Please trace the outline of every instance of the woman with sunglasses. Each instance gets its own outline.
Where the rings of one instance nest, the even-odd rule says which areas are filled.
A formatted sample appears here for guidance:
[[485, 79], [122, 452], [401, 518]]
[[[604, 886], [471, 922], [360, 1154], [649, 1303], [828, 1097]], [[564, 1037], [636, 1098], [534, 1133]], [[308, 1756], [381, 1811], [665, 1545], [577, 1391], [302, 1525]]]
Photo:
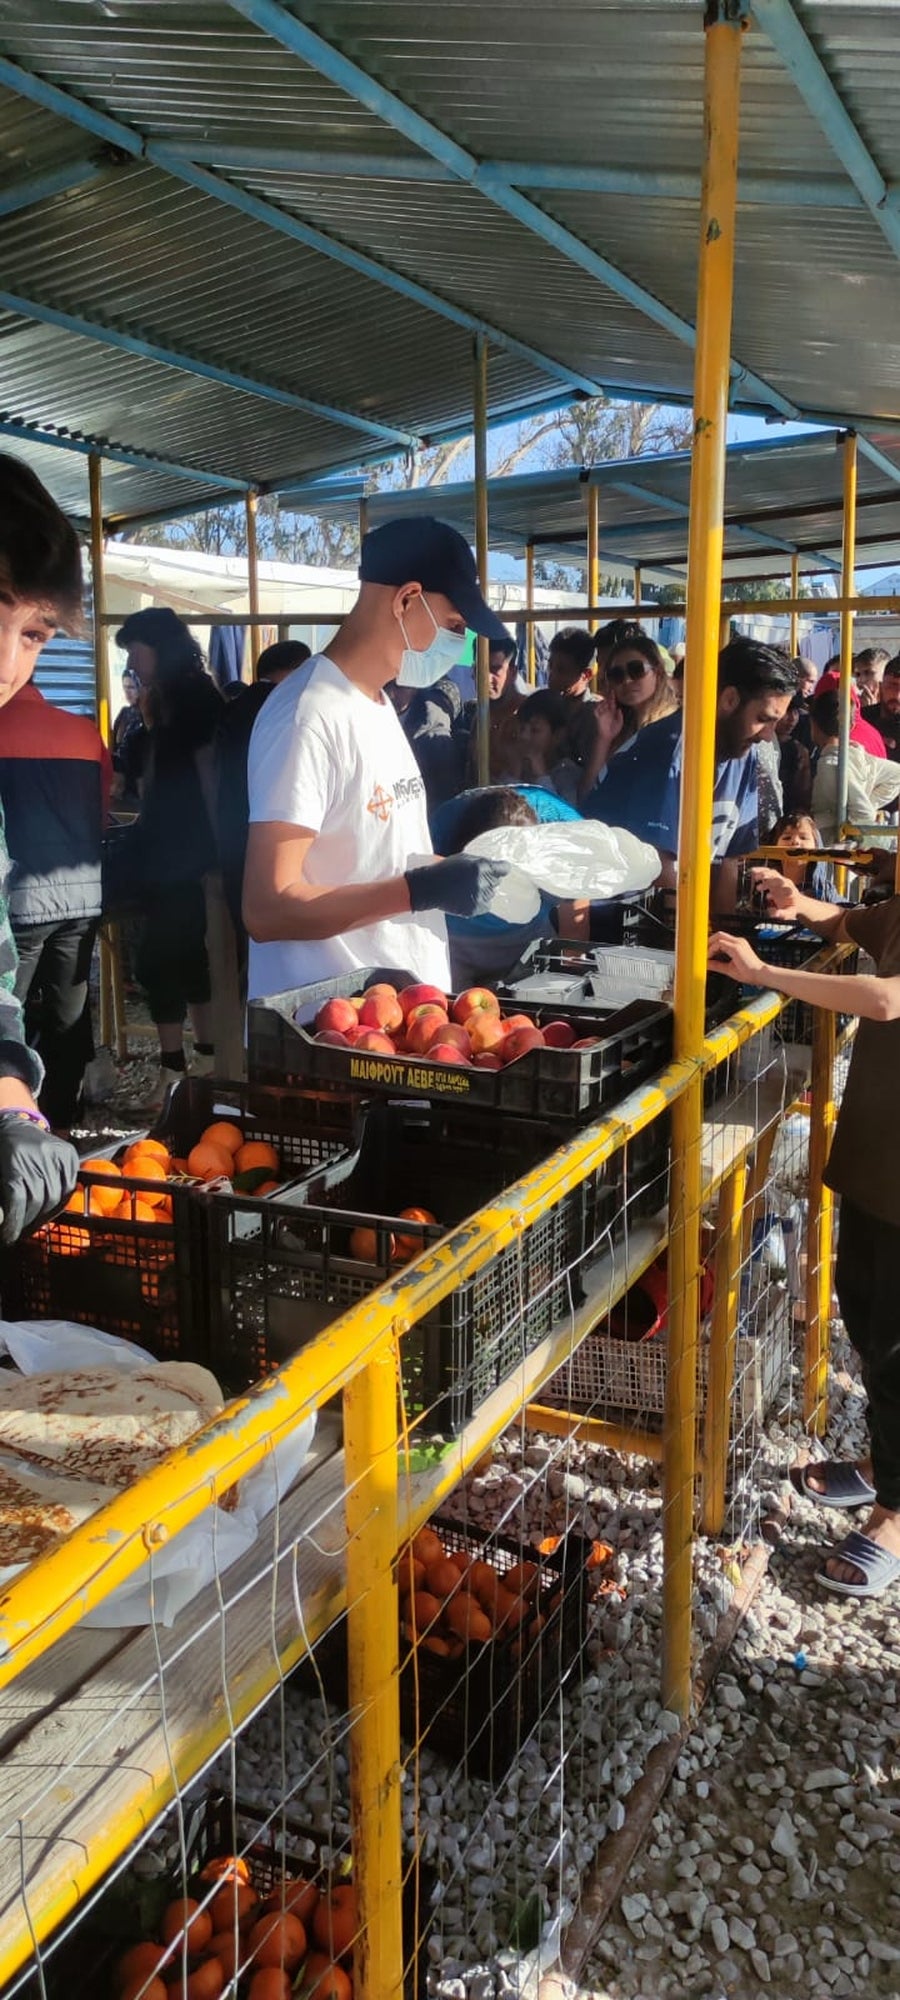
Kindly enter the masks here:
[[580, 795], [584, 798], [597, 782], [611, 758], [633, 741], [639, 730], [673, 712], [678, 705], [660, 649], [645, 632], [634, 629], [611, 650], [604, 672], [604, 697], [594, 705], [595, 735], [590, 755], [585, 759]]

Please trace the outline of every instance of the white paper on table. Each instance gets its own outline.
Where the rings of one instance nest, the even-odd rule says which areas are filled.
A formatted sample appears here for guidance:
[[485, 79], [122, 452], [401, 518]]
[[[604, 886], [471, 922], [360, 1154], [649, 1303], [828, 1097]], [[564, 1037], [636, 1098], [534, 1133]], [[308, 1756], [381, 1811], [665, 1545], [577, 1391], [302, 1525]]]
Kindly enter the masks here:
[[[240, 1480], [238, 1506], [230, 1512], [213, 1505], [143, 1563], [133, 1576], [79, 1622], [89, 1629], [106, 1629], [160, 1623], [169, 1627], [194, 1597], [253, 1547], [264, 1519], [288, 1493], [307, 1459], [316, 1431], [315, 1413], [276, 1446], [261, 1463]], [[119, 1367], [125, 1373], [161, 1363], [140, 1347], [97, 1329], [61, 1321], [0, 1322], [0, 1355], [8, 1354], [23, 1375], [97, 1367]], [[13, 1579], [25, 1565], [0, 1568], [0, 1588]]]

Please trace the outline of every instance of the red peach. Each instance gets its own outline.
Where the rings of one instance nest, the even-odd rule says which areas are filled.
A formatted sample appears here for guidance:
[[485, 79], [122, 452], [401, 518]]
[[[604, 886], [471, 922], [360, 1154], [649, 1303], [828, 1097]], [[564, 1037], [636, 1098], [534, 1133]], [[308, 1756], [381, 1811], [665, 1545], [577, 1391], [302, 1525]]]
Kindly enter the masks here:
[[524, 1027], [535, 1027], [532, 1018], [521, 1014], [514, 1014], [505, 1018], [502, 1024], [506, 1035]]
[[319, 1010], [315, 1018], [315, 1028], [317, 1032], [330, 1031], [344, 1033], [357, 1024], [357, 1011], [353, 1002], [342, 997], [336, 997], [327, 1001]]
[[530, 1051], [545, 1046], [540, 1029], [530, 1026], [515, 1030], [505, 1038], [502, 1046], [502, 1058], [505, 1065], [513, 1062]]
[[493, 1050], [487, 1049], [476, 1053], [472, 1059], [474, 1066], [486, 1070], [499, 1071], [503, 1066], [501, 1059]]
[[409, 1012], [406, 1018], [408, 1023], [426, 1016], [430, 1018], [439, 1017], [445, 1021], [449, 1019], [446, 1006], [442, 1006], [435, 1002], [428, 1002], [419, 1004]]
[[591, 1037], [583, 1038], [574, 1042], [571, 1046], [576, 1050], [580, 1050], [594, 1048], [600, 1045], [601, 1037]]
[[452, 1020], [462, 1025], [473, 1012], [485, 1012], [499, 1016], [500, 1012], [500, 1005], [496, 995], [488, 989], [480, 988], [470, 988], [460, 993], [452, 1003], [450, 1011]]
[[544, 1025], [543, 1030], [545, 1046], [557, 1048], [568, 1048], [574, 1045], [575, 1039], [575, 1034], [570, 1024], [563, 1020], [556, 1020]]
[[387, 1034], [376, 1029], [366, 1027], [357, 1037], [353, 1045], [358, 1051], [391, 1055], [396, 1055], [396, 1050], [393, 1042]]
[[443, 1063], [458, 1066], [470, 1066], [470, 1058], [461, 1048], [445, 1043], [439, 1043], [428, 1051], [429, 1058], [436, 1063]]
[[504, 1040], [505, 1036], [504, 1029], [498, 1017], [484, 1011], [470, 1015], [465, 1024], [465, 1032], [469, 1038], [473, 1053], [488, 1051]]
[[444, 1021], [440, 1021], [432, 1026], [431, 1034], [426, 1044], [426, 1048], [429, 1053], [438, 1042], [451, 1046], [455, 1046], [468, 1057], [472, 1051], [467, 1033], [461, 1025]]
[[413, 1016], [408, 1017], [407, 1023], [406, 1046], [409, 1054], [424, 1054], [437, 1027], [445, 1030], [448, 1026], [446, 1014], [435, 1006], [424, 1007]]
[[372, 988], [367, 993], [359, 1015], [359, 1021], [365, 1029], [380, 1029], [386, 1033], [401, 1029], [405, 1021], [396, 994], [384, 989]]
[[[351, 1045], [346, 1034], [333, 1029], [327, 1029], [317, 1033], [313, 1038], [317, 1043], [346, 1048]], [[355, 1027], [351, 1032], [355, 1041], [357, 1031]]]
[[434, 986], [422, 983], [416, 983], [408, 986], [401, 990], [398, 996], [400, 1006], [405, 1018], [423, 1005], [436, 1005], [447, 1013], [447, 996]]

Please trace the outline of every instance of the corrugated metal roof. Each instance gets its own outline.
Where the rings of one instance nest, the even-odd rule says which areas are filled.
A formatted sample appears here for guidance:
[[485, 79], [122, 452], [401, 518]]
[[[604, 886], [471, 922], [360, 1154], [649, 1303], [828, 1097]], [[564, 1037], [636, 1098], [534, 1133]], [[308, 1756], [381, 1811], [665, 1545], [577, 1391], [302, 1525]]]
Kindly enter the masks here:
[[[598, 464], [587, 473], [565, 468], [489, 482], [489, 529], [491, 549], [521, 556], [530, 541], [540, 555], [585, 562], [587, 483], [599, 486], [600, 559], [640, 565], [645, 571], [683, 569], [686, 563], [690, 457], [682, 453]], [[727, 454], [725, 576], [786, 575], [792, 545], [801, 553], [801, 570], [821, 572], [823, 554], [840, 564], [842, 526], [842, 458], [838, 433], [818, 432], [785, 440], [731, 446]], [[862, 455], [858, 467], [858, 567], [894, 560], [900, 550], [900, 489]], [[474, 540], [474, 486], [470, 480], [452, 485], [370, 495], [367, 500], [370, 526], [392, 516], [434, 512]], [[332, 519], [355, 519], [357, 487], [329, 489], [327, 483], [315, 492], [307, 489], [281, 505]], [[900, 440], [894, 442], [894, 459], [900, 471]]]
[[[0, 313], [1, 402], [11, 417], [166, 456], [184, 465], [265, 485], [356, 461], [384, 446], [341, 423], [340, 411], [394, 432], [428, 435], [466, 423], [471, 407], [473, 322], [495, 328], [489, 380], [492, 409], [531, 403], [577, 381], [689, 397], [702, 127], [703, 9], [690, 0], [430, 0], [304, 0], [303, 9], [198, 0], [0, 0], [6, 58], [38, 80], [15, 91], [9, 69], [0, 77], [0, 271], [10, 310]], [[763, 380], [742, 387], [745, 402], [780, 396], [794, 406], [900, 423], [900, 356], [895, 337], [899, 273], [889, 202], [873, 218], [769, 36], [754, 21], [743, 54], [740, 208], [733, 345], [738, 362]], [[900, 179], [898, 8], [877, 0], [796, 0], [795, 14], [873, 155], [872, 174]], [[605, 191], [528, 187], [512, 214], [497, 181], [467, 184], [481, 161], [606, 176]], [[109, 476], [123, 513], [201, 499], [204, 488], [168, 488], [178, 475], [135, 469]], [[15, 213], [4, 212], [3, 192], [83, 160], [93, 177]], [[330, 407], [335, 415], [313, 415], [187, 371], [192, 360]], [[355, 63], [394, 98], [359, 102], [328, 50]], [[181, 355], [184, 368], [106, 345], [104, 328]], [[47, 309], [90, 323], [80, 332], [39, 323]], [[180, 148], [184, 157], [128, 158], [145, 143]], [[221, 178], [185, 185], [189, 154]], [[360, 255], [386, 267], [390, 283], [357, 266]], [[614, 272], [643, 289], [645, 297], [622, 297]], [[297, 225], [324, 233], [331, 245], [296, 239]], [[424, 286], [432, 298], [399, 296], [404, 280]], [[128, 129], [88, 131], [92, 113]], [[432, 122], [432, 134], [412, 129], [406, 110]]]

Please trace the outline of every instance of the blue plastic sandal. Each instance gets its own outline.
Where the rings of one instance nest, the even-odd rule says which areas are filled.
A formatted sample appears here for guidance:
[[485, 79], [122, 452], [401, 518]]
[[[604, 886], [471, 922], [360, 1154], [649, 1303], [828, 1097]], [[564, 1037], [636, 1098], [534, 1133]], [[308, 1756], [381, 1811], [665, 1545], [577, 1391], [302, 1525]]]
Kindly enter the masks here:
[[858, 1531], [851, 1531], [837, 1546], [828, 1552], [828, 1560], [844, 1560], [863, 1574], [864, 1582], [845, 1582], [832, 1577], [824, 1570], [816, 1573], [816, 1581], [829, 1591], [852, 1598], [867, 1599], [879, 1597], [900, 1578], [900, 1558]]
[[[824, 1460], [793, 1467], [790, 1471], [790, 1480], [796, 1491], [803, 1497], [822, 1507], [829, 1508], [853, 1509], [873, 1506], [876, 1497], [875, 1490], [853, 1463], [836, 1460]], [[812, 1472], [824, 1480], [824, 1490], [819, 1491], [808, 1485], [808, 1476]]]

